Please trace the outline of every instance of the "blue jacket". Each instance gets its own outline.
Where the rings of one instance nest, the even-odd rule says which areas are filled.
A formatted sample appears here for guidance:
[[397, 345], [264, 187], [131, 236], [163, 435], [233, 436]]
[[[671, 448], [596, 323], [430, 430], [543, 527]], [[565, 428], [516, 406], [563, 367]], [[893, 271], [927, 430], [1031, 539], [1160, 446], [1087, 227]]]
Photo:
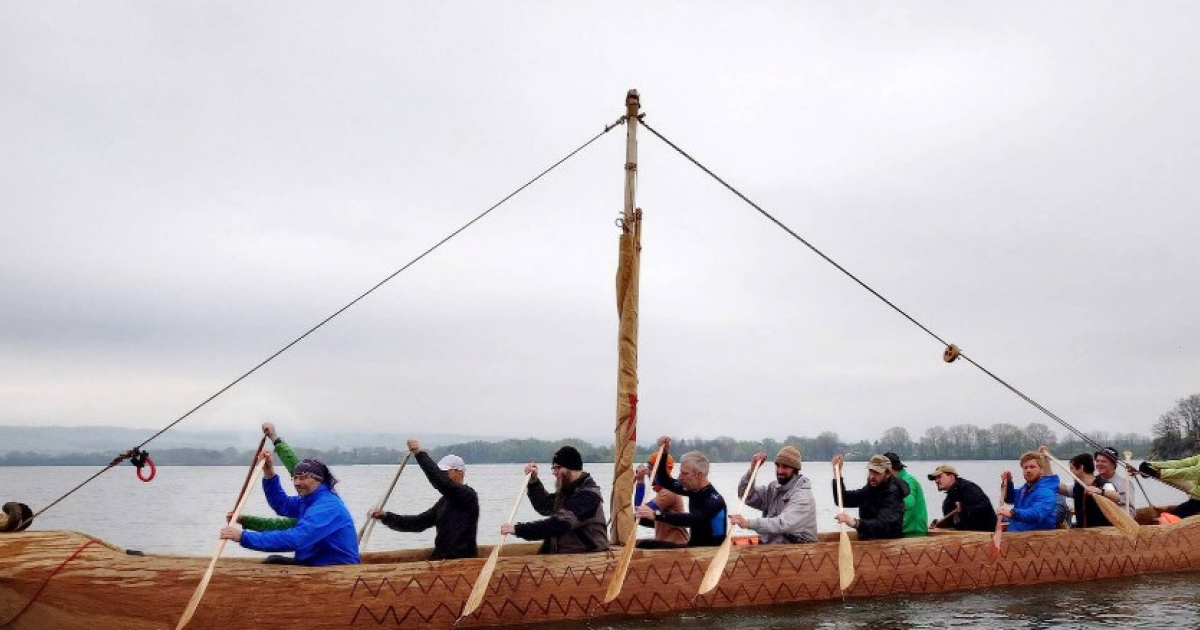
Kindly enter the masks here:
[[1012, 512], [1014, 516], [1010, 519], [1008, 531], [1013, 532], [1040, 530], [1051, 530], [1056, 528], [1056, 499], [1060, 482], [1057, 475], [1044, 475], [1033, 483], [1031, 489], [1029, 483], [1015, 490], [1010, 479], [1006, 489], [1006, 499], [1013, 504]]
[[327, 484], [322, 483], [309, 496], [288, 496], [282, 488], [278, 475], [262, 481], [265, 495], [271, 508], [280, 516], [298, 518], [297, 523], [289, 529], [259, 532], [244, 531], [239, 544], [246, 548], [261, 551], [295, 551], [295, 559], [298, 564], [313, 566], [360, 563], [356, 531], [350, 514], [341, 498], [330, 490]]

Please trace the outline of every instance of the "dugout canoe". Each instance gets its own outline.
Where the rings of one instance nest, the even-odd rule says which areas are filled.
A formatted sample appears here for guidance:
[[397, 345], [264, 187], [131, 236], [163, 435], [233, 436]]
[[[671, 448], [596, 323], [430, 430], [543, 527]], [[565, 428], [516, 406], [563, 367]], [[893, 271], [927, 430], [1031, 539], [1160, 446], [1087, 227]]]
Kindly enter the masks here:
[[[836, 534], [824, 534], [822, 542], [806, 545], [737, 546], [715, 591], [696, 598], [697, 588], [716, 549], [636, 550], [621, 595], [609, 604], [601, 604], [617, 554], [536, 556], [534, 544], [506, 545], [479, 611], [460, 622], [459, 627], [483, 627], [668, 614], [695, 610], [779, 605], [839, 598]], [[938, 532], [926, 538], [854, 543], [856, 579], [845, 595], [851, 598], [917, 593], [922, 594], [1200, 570], [1200, 519], [1192, 518], [1172, 525], [1143, 527], [1134, 538], [1110, 528], [1005, 534], [1001, 557], [989, 559], [991, 533]], [[485, 559], [428, 561], [429, 550], [366, 553], [362, 565], [316, 568], [264, 564], [256, 559], [228, 558], [219, 563], [207, 593], [188, 628], [293, 627], [448, 628], [454, 625]], [[174, 628], [209, 558], [160, 555], [138, 555], [80, 533], [60, 531], [31, 531], [0, 535], [0, 624], [5, 628]]]

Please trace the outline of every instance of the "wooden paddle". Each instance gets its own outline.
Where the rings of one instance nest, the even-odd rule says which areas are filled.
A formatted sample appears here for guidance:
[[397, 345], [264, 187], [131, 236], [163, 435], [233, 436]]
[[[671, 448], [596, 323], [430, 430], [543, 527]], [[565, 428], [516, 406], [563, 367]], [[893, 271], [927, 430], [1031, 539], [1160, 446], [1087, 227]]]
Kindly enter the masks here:
[[[193, 594], [180, 620], [176, 626], [176, 630], [182, 629], [190, 620], [194, 614], [203, 596], [212, 577], [215, 566], [228, 540], [221, 539], [205, 572], [196, 590]], [[236, 523], [248, 497], [252, 479], [256, 480], [262, 472], [263, 461], [261, 457], [252, 469], [232, 514], [229, 522]]]
[[1129, 462], [1132, 460], [1133, 455], [1131, 451], [1125, 450], [1123, 455], [1127, 469], [1126, 472], [1126, 497], [1132, 507], [1132, 496], [1130, 485], [1131, 478], [1137, 484], [1147, 502], [1147, 505], [1153, 515], [1156, 521], [1160, 514], [1160, 510], [1154, 505], [1144, 488], [1136, 470]]
[[256, 450], [253, 458], [248, 468], [245, 479], [238, 495], [238, 499], [235, 502], [235, 509], [237, 503], [245, 493], [255, 469], [258, 465], [267, 440], [267, 435], [264, 433]]
[[[496, 565], [499, 553], [507, 534], [503, 534], [494, 548], [481, 570], [474, 584], [468, 599], [456, 623], [474, 612], [480, 604]], [[509, 523], [514, 519], [521, 500], [525, 493], [528, 484], [532, 476], [532, 472], [526, 474], [515, 501], [509, 518], [504, 522]]]
[[365, 549], [368, 539], [377, 519], [373, 518], [371, 515], [377, 508], [382, 510], [394, 489], [399, 478], [411, 456], [413, 452], [409, 451], [403, 459], [388, 488], [379, 502], [375, 504], [371, 511], [368, 514], [367, 519], [358, 533], [358, 543], [360, 551]]
[[1008, 482], [1002, 473], [1001, 478], [1001, 486], [997, 509], [997, 521], [995, 530], [992, 541], [992, 547], [989, 553], [991, 561], [998, 560], [1001, 550], [1001, 543], [1003, 528], [1003, 517], [999, 514], [999, 510], [1003, 508]]
[[[632, 530], [627, 536], [624, 549], [615, 569], [602, 603], [608, 604], [618, 596], [623, 586], [636, 545], [638, 522], [635, 517]], [[657, 475], [666, 445], [664, 444], [659, 447], [650, 476], [650, 483], [652, 486]]]
[[[846, 524], [839, 521], [840, 528], [838, 561], [839, 567], [839, 585], [843, 595], [853, 582], [855, 577], [853, 549], [847, 531]], [[840, 464], [834, 466], [834, 472], [837, 491], [837, 497], [840, 514], [845, 514], [843, 492], [842, 469]]]
[[[1124, 534], [1130, 537], [1136, 536], [1140, 528], [1137, 522], [1122, 508], [1110, 499], [1102, 494], [1091, 494], [1091, 498], [1096, 502], [1101, 511], [1110, 522], [1114, 526]], [[1057, 459], [1046, 449], [1041, 452], [1053, 463], [1057, 465], [1082, 486], [1086, 486], [1067, 466]]]
[[940, 519], [936, 520], [933, 525], [934, 529], [943, 527], [946, 523], [950, 522], [953, 517], [961, 512], [961, 504], [959, 504], [950, 512]]
[[[733, 538], [731, 530], [733, 525], [727, 519], [727, 529], [725, 538], [706, 571], [699, 588], [698, 595], [703, 595], [711, 591], [718, 583], [727, 564], [731, 551]], [[763, 462], [758, 461], [751, 472], [749, 481], [741, 497], [741, 503], [736, 514], [740, 515], [743, 509], [749, 493], [754, 486], [757, 473]]]

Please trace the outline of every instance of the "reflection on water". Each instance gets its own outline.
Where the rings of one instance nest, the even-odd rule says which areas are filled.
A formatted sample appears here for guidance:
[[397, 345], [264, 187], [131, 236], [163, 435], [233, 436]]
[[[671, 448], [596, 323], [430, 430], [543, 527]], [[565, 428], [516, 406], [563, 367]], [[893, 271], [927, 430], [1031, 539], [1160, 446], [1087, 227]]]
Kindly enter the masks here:
[[[935, 595], [900, 596], [784, 606], [729, 612], [701, 610], [673, 616], [548, 626], [554, 628], [675, 628], [716, 627], [762, 629], [805, 628], [1049, 628], [1200, 627], [1200, 604], [1193, 591], [1198, 574], [1179, 574]], [[32, 528], [78, 530], [121, 546], [147, 552], [209, 556], [217, 543], [216, 536], [244, 478], [246, 470], [234, 467], [161, 467], [153, 483], [139, 483], [132, 467], [124, 466], [106, 473], [37, 519]], [[481, 504], [479, 543], [493, 543], [523, 480], [522, 465], [468, 465], [466, 481], [479, 492]], [[96, 471], [86, 467], [4, 467], [0, 501], [19, 500], [38, 510]], [[358, 523], [389, 484], [396, 469], [391, 466], [345, 466], [334, 469], [342, 481], [338, 488]], [[409, 465], [401, 477], [387, 508], [398, 513], [418, 513], [438, 499], [416, 465]], [[802, 472], [812, 479], [821, 530], [835, 530], [830, 468], [827, 462], [806, 462]], [[953, 462], [963, 476], [977, 482], [994, 501], [997, 495], [1000, 469], [1016, 467], [1012, 462]], [[399, 533], [377, 526], [370, 541], [369, 550], [429, 547], [434, 533]], [[747, 466], [739, 464], [714, 464], [711, 479], [734, 509], [737, 482]], [[1160, 484], [1145, 484], [1155, 503], [1177, 502], [1183, 495]], [[603, 489], [611, 489], [612, 464], [586, 466]], [[940, 514], [942, 496], [930, 481], [923, 485], [930, 515]], [[253, 492], [246, 513], [270, 514], [260, 489]], [[847, 463], [848, 485], [864, 484], [865, 464]], [[940, 462], [911, 462], [911, 473], [920, 480]], [[518, 521], [540, 518], [524, 499], [516, 517]], [[230, 545], [225, 554], [245, 556], [263, 555]], [[770, 470], [766, 469], [760, 483], [767, 482]]]
[[[1168, 574], [1079, 583], [1015, 587], [933, 595], [894, 596], [724, 611], [698, 610], [690, 613], [650, 618], [593, 621], [587, 628], [621, 630], [652, 626], [658, 630], [691, 630], [698, 627], [731, 628], [750, 630], [814, 629], [827, 630], [870, 628], [874, 630], [951, 628], [1002, 629], [1099, 628], [1200, 628], [1200, 605], [1195, 596], [1196, 574]], [[586, 627], [582, 624], [560, 624], [540, 626], [549, 629]]]

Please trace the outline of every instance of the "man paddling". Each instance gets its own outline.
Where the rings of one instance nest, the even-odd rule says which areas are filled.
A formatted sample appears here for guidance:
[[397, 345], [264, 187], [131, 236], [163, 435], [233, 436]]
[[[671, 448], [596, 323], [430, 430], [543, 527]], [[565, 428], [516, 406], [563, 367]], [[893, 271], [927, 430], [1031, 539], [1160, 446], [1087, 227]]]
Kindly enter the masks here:
[[417, 461], [430, 483], [441, 495], [437, 502], [429, 509], [419, 515], [400, 515], [377, 508], [370, 513], [370, 517], [377, 519], [391, 529], [403, 532], [420, 532], [435, 526], [436, 532], [431, 560], [462, 558], [474, 558], [477, 554], [476, 534], [479, 517], [479, 501], [476, 491], [464, 483], [465, 463], [461, 457], [449, 453], [436, 463], [422, 448], [418, 439], [411, 438], [407, 440], [408, 450], [415, 455]]
[[[709, 481], [709, 462], [706, 456], [698, 451], [692, 451], [680, 456], [680, 475], [678, 480], [671, 478], [664, 468], [659, 468], [654, 482], [670, 492], [690, 498], [688, 512], [671, 514], [653, 510], [647, 505], [638, 506], [636, 513], [639, 518], [665, 522], [669, 524], [687, 527], [690, 533], [687, 547], [721, 546], [727, 534], [727, 512], [725, 500]], [[663, 449], [663, 456], [667, 457], [671, 439], [663, 435], [656, 444]]]
[[[1191, 484], [1191, 489], [1187, 490], [1188, 499], [1170, 510], [1170, 514], [1183, 519], [1200, 513], [1200, 454], [1179, 460], [1149, 461], [1143, 461], [1138, 469], [1142, 475], [1158, 478], [1166, 481], [1180, 483], [1184, 486]], [[1196, 448], [1200, 451], [1200, 438]]]
[[1093, 455], [1086, 453], [1081, 453], [1071, 458], [1069, 465], [1071, 472], [1080, 481], [1074, 481], [1069, 485], [1065, 483], [1060, 484], [1059, 491], [1060, 496], [1069, 496], [1074, 499], [1075, 527], [1082, 528], [1108, 526], [1112, 525], [1101, 509], [1094, 496], [1101, 495], [1115, 502], [1120, 498], [1114, 485], [1102, 480], [1096, 473]]
[[[689, 539], [689, 532], [687, 528], [670, 524], [661, 520], [639, 519], [639, 525], [654, 528], [655, 534], [653, 540], [638, 540], [637, 546], [643, 548], [665, 548], [686, 546]], [[653, 511], [670, 514], [681, 513], [685, 511], [683, 498], [667, 490], [651, 481], [651, 487], [655, 493], [652, 499], [644, 503]], [[635, 491], [634, 504], [640, 506], [645, 493], [646, 480], [657, 460], [658, 453], [650, 453], [647, 465], [639, 466], [635, 473]], [[669, 455], [664, 458], [666, 471], [669, 476], [674, 468], [674, 458]]]
[[246, 531], [235, 525], [228, 525], [220, 531], [220, 538], [238, 542], [245, 548], [261, 551], [295, 551], [295, 564], [314, 566], [344, 564], [358, 564], [360, 560], [356, 532], [352, 518], [341, 498], [333, 489], [338, 481], [324, 463], [314, 459], [305, 459], [298, 463], [293, 474], [293, 480], [298, 496], [287, 496], [275, 472], [272, 453], [264, 453], [263, 478], [262, 485], [269, 504], [278, 515], [297, 519], [296, 525], [287, 529], [262, 532]]
[[[809, 543], [817, 541], [817, 524], [815, 503], [809, 479], [800, 473], [802, 462], [800, 450], [792, 446], [786, 445], [779, 450], [775, 459], [776, 477], [766, 488], [752, 487], [747, 495], [746, 505], [762, 511], [761, 518], [748, 518], [741, 514], [731, 515], [731, 520], [735, 525], [754, 530], [758, 533], [762, 544], [784, 543]], [[741, 478], [738, 489], [739, 494], [744, 494], [750, 482], [750, 476], [755, 467], [766, 460], [767, 454], [761, 451], [752, 457], [749, 469]]]
[[943, 518], [933, 522], [933, 528], [951, 528], [960, 530], [992, 532], [995, 528], [997, 516], [990, 501], [982, 489], [975, 483], [958, 476], [955, 467], [943, 463], [927, 476], [930, 481], [934, 481], [939, 491], [947, 493], [942, 506]]
[[532, 462], [525, 467], [525, 473], [531, 475], [527, 488], [530, 501], [536, 511], [547, 518], [538, 521], [501, 524], [501, 535], [513, 534], [525, 540], [543, 540], [539, 554], [576, 553], [606, 551], [608, 547], [605, 512], [601, 490], [589, 473], [583, 472], [582, 456], [574, 447], [567, 445], [559, 449], [553, 456], [551, 471], [556, 481], [554, 493], [548, 493], [537, 475], [538, 467]]
[[[264, 422], [261, 428], [263, 433], [274, 446], [274, 451], [290, 476], [300, 460], [294, 450], [283, 438], [278, 435], [274, 424], [270, 422]], [[285, 517], [270, 517], [241, 514], [238, 519], [238, 524], [242, 525], [244, 529], [254, 531], [266, 531], [283, 530], [293, 527], [298, 519]], [[227, 517], [232, 516], [232, 511]]]
[[1114, 447], [1109, 446], [1097, 451], [1093, 455], [1095, 464], [1096, 476], [1103, 481], [1112, 484], [1118, 495], [1117, 504], [1132, 516], [1136, 514], [1133, 496], [1127, 496], [1125, 489], [1127, 482], [1121, 480], [1117, 471], [1120, 456]]
[[1004, 506], [996, 510], [998, 514], [1009, 519], [1009, 532], [1015, 532], [1056, 529], [1055, 503], [1059, 485], [1059, 478], [1054, 474], [1043, 475], [1044, 459], [1038, 452], [1028, 451], [1021, 456], [1020, 464], [1025, 482], [1024, 486], [1014, 489], [1011, 472], [1007, 470], [1002, 472], [1002, 480], [1005, 485], [1005, 500], [1013, 507]]
[[[873, 455], [867, 463], [868, 475], [867, 484], [858, 490], [846, 490], [842, 478], [833, 479], [833, 494], [836, 501], [838, 494], [838, 484], [842, 483], [844, 506], [859, 509], [858, 518], [842, 511], [836, 515], [836, 520], [856, 530], [860, 540], [901, 538], [903, 533], [904, 498], [907, 493], [907, 486], [890, 474], [892, 462], [882, 455]], [[843, 455], [836, 455], [831, 461], [835, 468], [840, 468], [844, 461]]]

